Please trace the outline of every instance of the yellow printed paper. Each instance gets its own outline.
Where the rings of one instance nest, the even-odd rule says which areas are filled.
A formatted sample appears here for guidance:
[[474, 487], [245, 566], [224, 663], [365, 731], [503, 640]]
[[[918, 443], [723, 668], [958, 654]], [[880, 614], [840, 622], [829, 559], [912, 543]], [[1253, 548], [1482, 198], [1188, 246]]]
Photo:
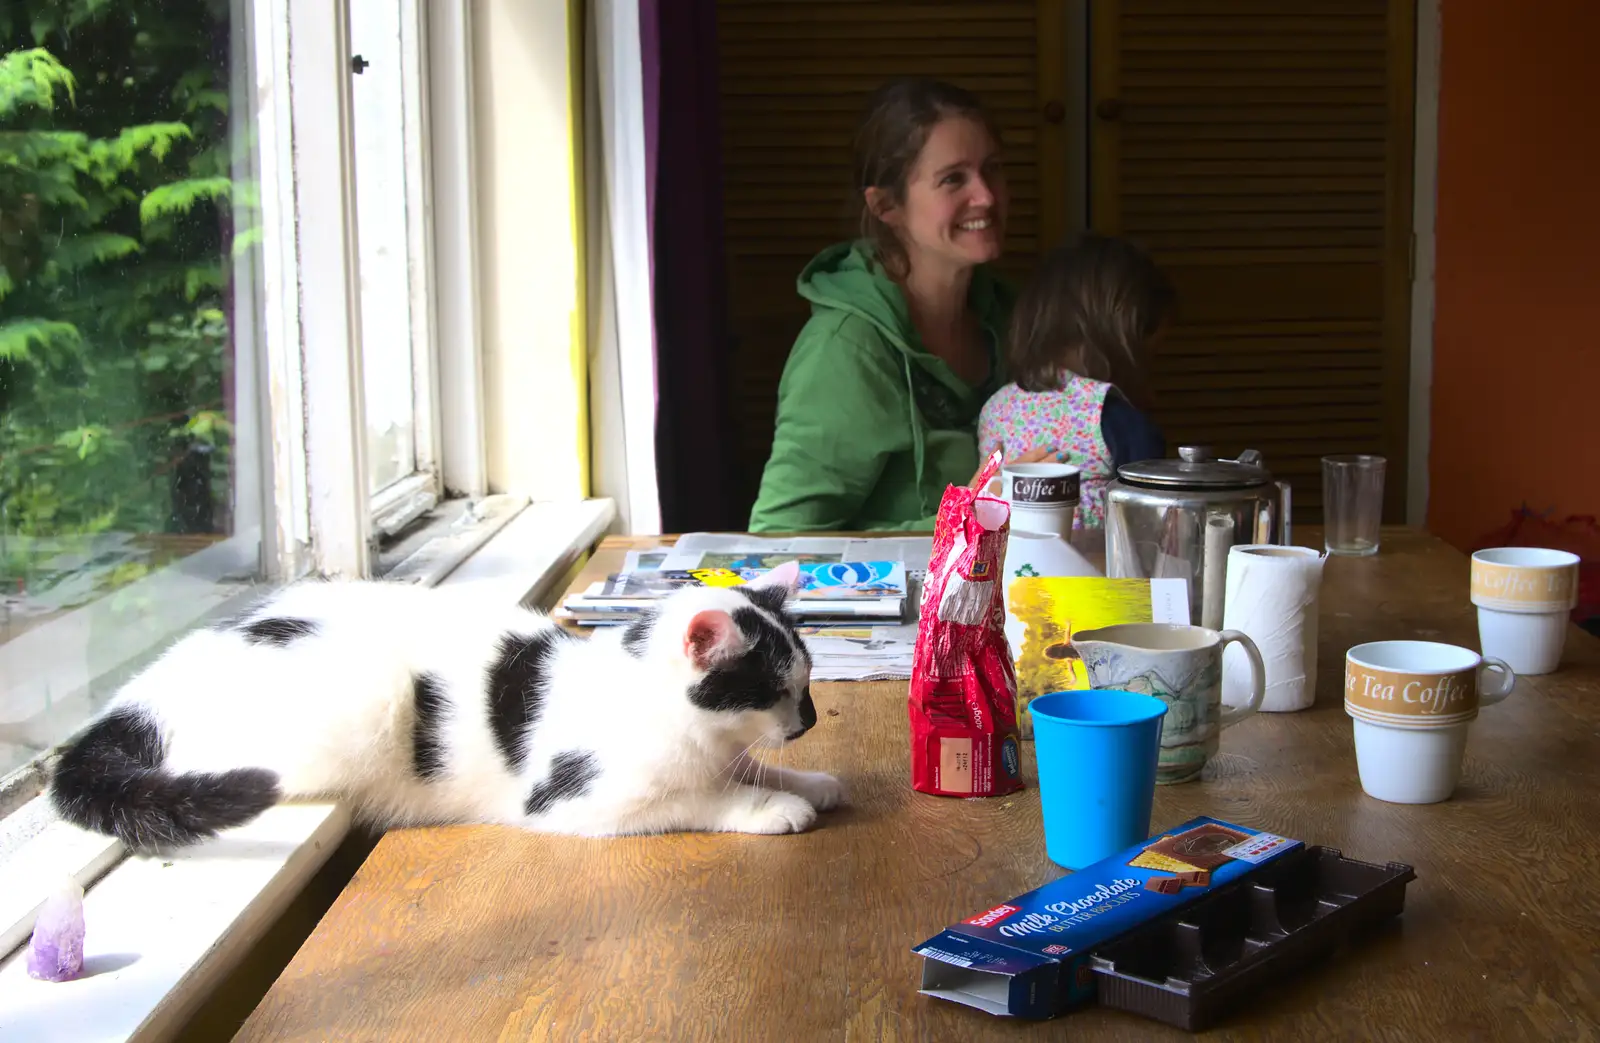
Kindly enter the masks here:
[[1028, 707], [1034, 697], [1052, 692], [1087, 689], [1091, 686], [1085, 668], [1070, 641], [1075, 633], [1111, 625], [1154, 621], [1151, 580], [1095, 577], [1024, 577], [1015, 579], [1009, 587], [1009, 612], [1025, 627], [1016, 663], [1018, 717], [1023, 737], [1032, 737], [1032, 723]]
[[744, 580], [740, 574], [732, 570], [724, 568], [699, 568], [689, 570], [689, 574], [704, 585], [712, 587], [730, 587], [744, 584]]

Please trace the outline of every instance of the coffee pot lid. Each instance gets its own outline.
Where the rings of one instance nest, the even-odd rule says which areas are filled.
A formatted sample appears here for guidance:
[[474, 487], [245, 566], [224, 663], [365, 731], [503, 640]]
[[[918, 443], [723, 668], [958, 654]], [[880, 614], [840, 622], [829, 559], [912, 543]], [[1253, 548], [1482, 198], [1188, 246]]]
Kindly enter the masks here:
[[1156, 459], [1129, 463], [1118, 468], [1118, 474], [1123, 480], [1141, 485], [1175, 488], [1241, 488], [1271, 482], [1271, 475], [1261, 463], [1261, 454], [1255, 450], [1247, 450], [1234, 460], [1213, 458], [1210, 448], [1201, 446], [1180, 446], [1178, 459]]

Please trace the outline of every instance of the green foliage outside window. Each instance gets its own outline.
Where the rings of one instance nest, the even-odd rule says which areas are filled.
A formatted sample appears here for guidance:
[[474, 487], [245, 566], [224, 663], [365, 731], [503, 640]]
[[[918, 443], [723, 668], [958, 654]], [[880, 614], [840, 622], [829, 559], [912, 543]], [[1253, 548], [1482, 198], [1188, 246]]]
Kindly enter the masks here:
[[[41, 547], [59, 549], [94, 533], [228, 533], [231, 529], [231, 305], [234, 256], [252, 248], [259, 235], [253, 183], [233, 180], [234, 154], [250, 143], [229, 139], [229, 5], [215, 0], [9, 0], [0, 6], [0, 584], [8, 592], [35, 580]], [[248, 215], [251, 228], [233, 227], [240, 214]]]

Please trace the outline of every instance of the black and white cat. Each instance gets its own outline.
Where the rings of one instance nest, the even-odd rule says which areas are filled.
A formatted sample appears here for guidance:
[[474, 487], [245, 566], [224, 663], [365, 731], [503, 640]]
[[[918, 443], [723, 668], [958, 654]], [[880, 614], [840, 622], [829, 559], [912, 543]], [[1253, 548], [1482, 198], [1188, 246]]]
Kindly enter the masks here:
[[829, 774], [787, 770], [755, 760], [750, 751], [797, 739], [817, 722], [809, 690], [810, 656], [782, 608], [799, 575], [791, 562], [742, 587], [675, 591], [651, 615], [625, 628], [608, 628], [584, 641], [537, 612], [472, 604], [459, 593], [376, 582], [312, 582], [287, 587], [234, 623], [189, 634], [118, 692], [99, 719], [62, 751], [52, 772], [51, 799], [64, 819], [143, 849], [186, 845], [252, 819], [281, 799], [329, 797], [350, 801], [362, 818], [380, 826], [458, 822], [505, 822], [537, 831], [599, 835], [694, 830], [781, 833], [803, 831], [844, 796], [839, 782]]

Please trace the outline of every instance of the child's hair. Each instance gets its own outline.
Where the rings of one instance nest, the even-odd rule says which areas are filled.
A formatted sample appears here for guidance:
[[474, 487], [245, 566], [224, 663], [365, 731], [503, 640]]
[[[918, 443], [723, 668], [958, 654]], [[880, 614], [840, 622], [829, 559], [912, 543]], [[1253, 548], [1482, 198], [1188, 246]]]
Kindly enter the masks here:
[[875, 214], [865, 200], [867, 188], [883, 189], [897, 206], [905, 203], [908, 181], [917, 159], [934, 127], [946, 118], [962, 117], [984, 126], [997, 147], [1001, 142], [999, 128], [975, 94], [946, 82], [928, 79], [905, 79], [888, 82], [873, 93], [855, 139], [854, 176], [856, 195], [861, 202], [861, 236], [873, 245], [880, 263], [896, 278], [905, 277], [909, 264], [905, 246], [891, 228]]
[[1011, 378], [1026, 392], [1058, 391], [1069, 374], [1112, 383], [1136, 402], [1145, 397], [1139, 362], [1141, 348], [1154, 336], [1175, 308], [1176, 295], [1167, 277], [1142, 249], [1125, 239], [1086, 232], [1049, 253], [1018, 300], [1012, 316], [1008, 353]]

